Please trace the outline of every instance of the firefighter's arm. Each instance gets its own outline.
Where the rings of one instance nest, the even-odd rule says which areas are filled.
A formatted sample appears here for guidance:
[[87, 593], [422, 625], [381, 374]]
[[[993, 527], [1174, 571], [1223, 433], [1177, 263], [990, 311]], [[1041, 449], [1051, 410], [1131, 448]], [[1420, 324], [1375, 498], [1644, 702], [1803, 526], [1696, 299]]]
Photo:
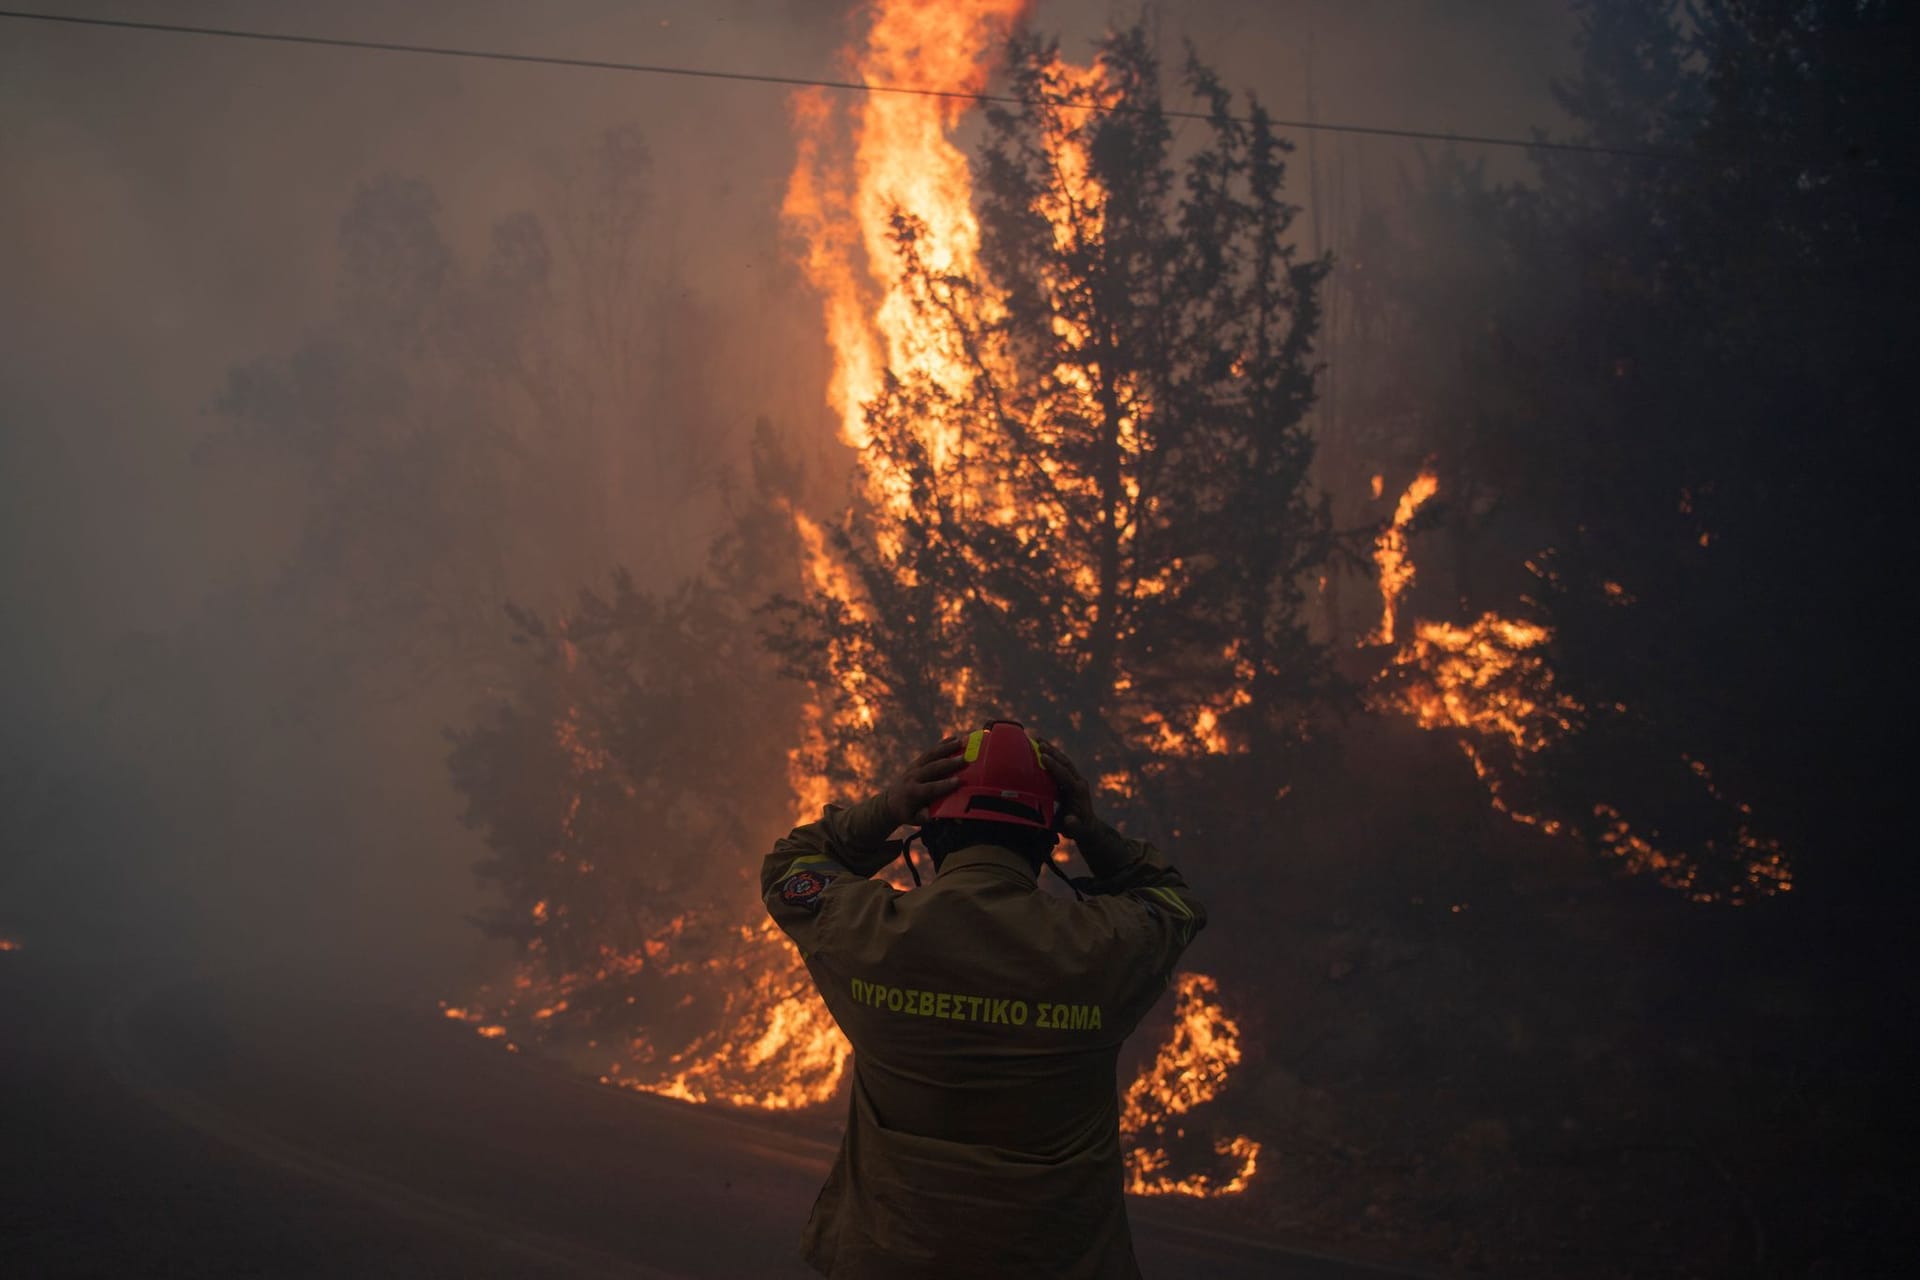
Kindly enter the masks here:
[[762, 864], [761, 881], [764, 896], [794, 874], [809, 868], [824, 868], [824, 874], [865, 878], [879, 871], [891, 857], [885, 844], [895, 825], [883, 793], [851, 806], [829, 805], [819, 820], [795, 828], [777, 842]]
[[1156, 940], [1155, 951], [1166, 952], [1164, 970], [1168, 970], [1206, 922], [1205, 907], [1159, 850], [1147, 841], [1129, 838], [1095, 818], [1083, 826], [1077, 846], [1093, 875], [1073, 881], [1082, 892], [1096, 896], [1123, 896], [1139, 904], [1164, 925], [1152, 931], [1166, 936]]
[[1205, 910], [1156, 848], [1145, 841], [1127, 838], [1096, 815], [1091, 787], [1075, 765], [1055, 743], [1041, 738], [1038, 743], [1042, 764], [1058, 788], [1058, 827], [1075, 843], [1092, 876], [1075, 883], [1082, 891], [1102, 895], [1127, 895], [1169, 922], [1168, 938], [1178, 945], [1167, 962], [1167, 968], [1205, 922]]
[[963, 765], [958, 755], [960, 741], [955, 737], [925, 752], [883, 791], [851, 807], [830, 806], [818, 821], [797, 827], [775, 845], [760, 869], [763, 899], [776, 922], [809, 954], [826, 894], [837, 883], [866, 880], [898, 855], [886, 843], [894, 828], [910, 822], [925, 822], [927, 807], [959, 785], [955, 775]]
[[760, 876], [764, 902], [775, 923], [794, 940], [805, 957], [820, 950], [821, 914], [830, 890], [866, 881], [891, 858], [883, 846], [895, 825], [881, 795], [850, 807], [829, 806], [818, 821], [797, 827], [778, 842], [763, 861]]
[[1114, 1003], [1113, 1032], [1128, 1035], [1165, 991], [1177, 962], [1207, 920], [1205, 907], [1156, 847], [1145, 841], [1129, 839], [1097, 820], [1084, 826], [1078, 845], [1082, 856], [1097, 874], [1073, 882], [1088, 899], [1080, 906], [1099, 922], [1096, 934]]

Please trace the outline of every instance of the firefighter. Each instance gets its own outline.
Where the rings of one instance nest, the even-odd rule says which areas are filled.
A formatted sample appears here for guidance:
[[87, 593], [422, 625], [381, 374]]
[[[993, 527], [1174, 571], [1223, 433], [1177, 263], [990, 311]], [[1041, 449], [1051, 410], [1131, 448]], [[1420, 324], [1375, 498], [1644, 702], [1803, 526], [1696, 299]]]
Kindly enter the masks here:
[[[854, 1047], [850, 1113], [841, 1149], [801, 1236], [806, 1261], [830, 1278], [1130, 1278], [1139, 1277], [1124, 1204], [1116, 1077], [1119, 1047], [1167, 986], [1175, 962], [1205, 921], [1204, 909], [1153, 845], [1123, 836], [1096, 815], [1089, 785], [1060, 749], [1007, 720], [927, 750], [880, 794], [792, 830], [765, 858], [761, 879], [766, 908], [798, 948], [829, 1010]], [[905, 891], [872, 877], [906, 848], [890, 834], [916, 824], [936, 869], [925, 886]], [[1051, 859], [1058, 831], [1073, 839], [1090, 872], [1070, 896], [1039, 891], [1039, 872]]]

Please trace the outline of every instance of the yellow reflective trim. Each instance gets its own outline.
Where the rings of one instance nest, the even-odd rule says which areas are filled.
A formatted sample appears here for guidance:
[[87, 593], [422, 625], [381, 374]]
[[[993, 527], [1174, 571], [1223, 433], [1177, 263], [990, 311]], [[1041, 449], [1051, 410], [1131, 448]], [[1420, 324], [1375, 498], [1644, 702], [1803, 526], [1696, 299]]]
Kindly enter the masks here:
[[1196, 917], [1192, 910], [1171, 889], [1161, 886], [1144, 887], [1144, 892], [1152, 894], [1156, 900], [1166, 904], [1176, 913], [1182, 946], [1186, 945], [1191, 939], [1194, 923]]
[[966, 763], [973, 763], [978, 759], [982, 749], [985, 735], [985, 730], [975, 730], [969, 735], [963, 758]]
[[1044, 773], [1045, 769], [1045, 764], [1038, 741], [1031, 734], [1027, 734], [1029, 742], [1034, 752], [1036, 763]]
[[1184, 919], [1192, 919], [1194, 914], [1184, 901], [1172, 889], [1162, 886], [1145, 887], [1144, 892], [1152, 894], [1157, 899], [1165, 903]]

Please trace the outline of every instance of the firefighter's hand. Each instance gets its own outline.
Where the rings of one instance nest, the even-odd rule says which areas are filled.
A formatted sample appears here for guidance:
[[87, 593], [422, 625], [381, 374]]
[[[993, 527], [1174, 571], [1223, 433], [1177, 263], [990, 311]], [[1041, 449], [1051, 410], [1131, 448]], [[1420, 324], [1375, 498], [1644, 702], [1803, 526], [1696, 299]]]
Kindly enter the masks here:
[[1076, 840], [1096, 822], [1091, 787], [1068, 757], [1056, 745], [1045, 739], [1037, 739], [1043, 766], [1055, 782], [1059, 795], [1056, 825], [1063, 834]]
[[928, 811], [935, 803], [961, 785], [957, 774], [966, 766], [961, 754], [964, 743], [962, 737], [954, 736], [945, 740], [920, 756], [883, 791], [882, 798], [886, 812], [896, 825], [923, 825], [929, 820]]

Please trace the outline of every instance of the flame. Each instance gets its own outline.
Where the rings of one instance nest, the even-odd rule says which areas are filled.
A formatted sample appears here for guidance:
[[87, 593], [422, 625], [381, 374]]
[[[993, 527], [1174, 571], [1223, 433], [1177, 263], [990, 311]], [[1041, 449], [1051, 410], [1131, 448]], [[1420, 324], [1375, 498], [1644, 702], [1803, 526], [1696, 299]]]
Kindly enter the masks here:
[[[970, 517], [1034, 538], [1065, 522], [1064, 510], [1017, 511], [1005, 480], [971, 459], [961, 410], [945, 417], [938, 405], [962, 403], [982, 370], [1011, 385], [1021, 376], [1001, 350], [969, 339], [990, 332], [1003, 304], [981, 270], [970, 164], [951, 137], [970, 105], [963, 100], [880, 93], [841, 109], [818, 91], [801, 91], [791, 100], [798, 147], [782, 215], [801, 243], [800, 265], [820, 294], [833, 370], [827, 393], [843, 442], [857, 453], [863, 499], [882, 515], [906, 515], [914, 506], [908, 478], [872, 448], [867, 413], [890, 381], [934, 389], [935, 409], [914, 427], [939, 480], [965, 495]], [[555, 976], [534, 962], [554, 914], [544, 900], [531, 909], [529, 957], [507, 986], [441, 1012], [492, 1039], [527, 1036], [581, 1058], [604, 1083], [691, 1101], [778, 1110], [824, 1104], [839, 1092], [851, 1052], [786, 940], [754, 903], [755, 922], [720, 929], [720, 945], [703, 944], [682, 916], [627, 950], [603, 946], [592, 964]], [[1129, 1189], [1141, 1195], [1214, 1196], [1243, 1191], [1255, 1173], [1261, 1145], [1245, 1135], [1214, 1142], [1211, 1171], [1176, 1173], [1174, 1155], [1191, 1112], [1217, 1096], [1240, 1057], [1238, 1025], [1223, 1013], [1213, 979], [1189, 972], [1176, 980], [1175, 1029], [1124, 1097]], [[1026, 0], [880, 0], [863, 41], [847, 53], [852, 75], [872, 84], [984, 88], [990, 50]], [[834, 730], [874, 728], [878, 694], [858, 652], [834, 652], [841, 687], [807, 704], [787, 766], [797, 821], [812, 821], [830, 796], [817, 763]], [[622, 1032], [616, 1045], [579, 1037], [585, 1011], [641, 975], [684, 982], [692, 1031], [667, 1046], [661, 1027]], [[1230, 647], [1222, 657], [1238, 682], [1210, 704], [1142, 718], [1142, 742], [1159, 751], [1223, 753], [1235, 749], [1223, 720], [1251, 700], [1252, 665]], [[1054, 141], [1058, 187], [1040, 210], [1063, 247], [1101, 234], [1105, 199], [1084, 146], [1066, 129]], [[862, 620], [870, 616], [855, 575], [835, 556], [827, 528], [798, 508], [788, 507], [806, 583]], [[1124, 501], [1135, 505], [1153, 408], [1133, 387], [1118, 386]], [[577, 711], [567, 712], [554, 731], [579, 786], [561, 825], [569, 840], [585, 781], [609, 769], [608, 755], [583, 733]], [[1097, 103], [1113, 95], [1098, 69], [1069, 66], [1055, 58], [1043, 75], [1064, 96]], [[1094, 390], [1085, 369], [1068, 362], [1045, 373], [1068, 390], [1051, 413], [1095, 417]], [[1168, 591], [1183, 567], [1176, 561], [1140, 575], [1130, 589], [1144, 596]], [[1067, 572], [1089, 618], [1098, 593], [1095, 566], [1073, 563]], [[877, 550], [904, 583], [912, 580], [897, 538], [881, 522]], [[1080, 350], [1086, 339], [1064, 316], [1054, 323], [1068, 353]], [[962, 670], [949, 688], [956, 713], [966, 705], [973, 673]], [[1069, 481], [1043, 449], [1036, 464], [1057, 485]], [[1030, 430], [1043, 443], [1058, 439], [1058, 424], [1038, 420]], [[1085, 116], [1086, 108], [1059, 108], [1063, 120]], [[868, 761], [852, 760], [853, 772], [872, 774]], [[907, 253], [922, 270], [901, 271]]]
[[[1058, 419], [1101, 420], [1090, 369], [1071, 359], [1089, 340], [1069, 315], [1057, 312], [1052, 322], [1067, 356], [1049, 370], [1020, 370], [990, 336], [1003, 313], [1001, 297], [979, 267], [980, 228], [972, 206], [972, 167], [951, 138], [968, 105], [958, 100], [875, 94], [857, 101], [844, 122], [819, 93], [801, 93], [793, 103], [798, 155], [783, 214], [804, 245], [800, 262], [820, 296], [834, 368], [827, 394], [844, 442], [858, 452], [864, 496], [880, 513], [904, 517], [914, 506], [908, 478], [873, 448], [867, 414], [889, 383], [930, 389], [929, 408], [912, 426], [937, 478], [967, 503], [968, 515], [1030, 541], [1066, 524], [1065, 510], [1017, 510], [1007, 480], [969, 455], [964, 405], [982, 374], [1008, 387], [1042, 374], [1062, 391], [1025, 428], [1043, 445], [1061, 439]], [[864, 42], [847, 54], [854, 75], [870, 83], [984, 86], [991, 43], [1025, 7], [1024, 0], [881, 0]], [[1151, 1067], [1128, 1089], [1124, 1125], [1128, 1135], [1145, 1134], [1215, 1096], [1239, 1056], [1237, 1026], [1221, 1013], [1212, 979], [1189, 973], [1179, 979], [1175, 1031]], [[1083, 139], [1070, 127], [1046, 133], [1055, 181], [1035, 206], [1062, 250], [1096, 241], [1104, 229], [1105, 198]], [[1222, 719], [1251, 700], [1252, 665], [1231, 648], [1223, 655], [1238, 681], [1215, 700], [1173, 716], [1150, 710], [1140, 716], [1142, 744], [1159, 753], [1225, 753], [1235, 748]], [[1174, 1175], [1164, 1145], [1130, 1153], [1130, 1189], [1140, 1194], [1220, 1195], [1243, 1190], [1256, 1168], [1259, 1144], [1238, 1136], [1219, 1147], [1233, 1173]], [[834, 712], [813, 704], [805, 712], [808, 742], [791, 757], [799, 774], [832, 728], [872, 728], [876, 718], [858, 653], [835, 652], [833, 669], [843, 674]], [[1120, 406], [1121, 498], [1130, 511], [1140, 502], [1139, 465], [1153, 408], [1133, 385], [1109, 388]], [[845, 567], [834, 563], [818, 527], [797, 512], [794, 523], [812, 585], [859, 617], [867, 616]], [[1118, 96], [1098, 67], [1074, 67], [1055, 57], [1039, 71], [1049, 90], [1075, 102], [1102, 103]], [[1095, 617], [1099, 574], [1091, 563], [1065, 563], [1081, 620]], [[1175, 561], [1139, 575], [1129, 589], [1142, 598], [1167, 591], [1184, 567]], [[883, 521], [875, 541], [881, 557], [903, 583], [912, 575]], [[818, 812], [819, 783], [803, 776], [795, 779], [803, 816]], [[955, 712], [964, 712], [973, 673], [962, 670], [948, 688]], [[1055, 488], [1074, 482], [1042, 448], [1036, 464]], [[1083, 122], [1090, 108], [1060, 107], [1057, 116], [1069, 125]], [[1118, 790], [1131, 789], [1131, 777], [1103, 779]], [[1122, 695], [1131, 682], [1117, 671], [1113, 691]], [[1062, 645], [1084, 640], [1065, 625]]]
[[[1112, 498], [1128, 564], [1143, 524], [1140, 470], [1148, 454], [1155, 406], [1125, 377], [1097, 390], [1098, 364], [1070, 307], [1057, 309], [1051, 320], [1062, 354], [1050, 369], [1018, 369], [998, 330], [1005, 313], [1001, 292], [982, 270], [970, 162], [951, 137], [970, 105], [962, 99], [873, 94], [840, 108], [817, 92], [802, 92], [793, 101], [797, 156], [782, 212], [802, 246], [799, 262], [820, 297], [833, 368], [826, 398], [859, 462], [862, 496], [882, 517], [907, 517], [916, 509], [912, 479], [873, 444], [868, 411], [892, 385], [928, 393], [911, 429], [940, 486], [971, 520], [1012, 532], [1023, 542], [1044, 541], [1076, 599], [1063, 606], [1056, 629], [1062, 649], [1080, 648], [1105, 611], [1168, 592], [1187, 570], [1179, 560], [1139, 565], [1118, 588], [1121, 600], [1102, 598], [1099, 568], [1083, 550], [1047, 536], [1068, 524], [1066, 497], [1097, 482], [1066, 473], [1048, 448], [1080, 424], [1112, 419], [1121, 457]], [[852, 75], [870, 83], [984, 87], [993, 42], [1025, 8], [1024, 0], [886, 0], [872, 7], [872, 27], [845, 55]], [[1099, 66], [1073, 66], [1054, 55], [1038, 71], [1043, 94], [1085, 105], [1046, 107], [1053, 124], [1042, 133], [1052, 178], [1033, 206], [1063, 251], [1096, 245], [1104, 230], [1106, 197], [1079, 125], [1120, 94]], [[1252, 667], [1227, 654], [1238, 683], [1179, 712], [1140, 711], [1138, 745], [1159, 754], [1224, 754], [1238, 749], [1222, 721], [1251, 700]], [[840, 646], [831, 655], [842, 685], [835, 709], [809, 708], [809, 740], [794, 760], [816, 760], [825, 732], [877, 724], [861, 656]], [[811, 520], [795, 512], [797, 538], [812, 586], [862, 620], [867, 616], [861, 596]], [[1043, 447], [1019, 458], [1006, 458], [996, 415], [980, 410], [980, 388], [987, 381], [1000, 388], [1050, 388], [1033, 399], [1024, 435]], [[914, 570], [900, 558], [900, 534], [883, 518], [875, 529], [876, 548], [897, 580], [910, 585]], [[1009, 473], [1025, 470], [1062, 497], [1027, 508], [1015, 502]], [[965, 715], [973, 672], [960, 669], [946, 687], [953, 712]], [[1062, 298], [1075, 293], [1075, 280], [1043, 281]], [[1113, 672], [1114, 694], [1124, 693], [1125, 672]]]
[[1239, 1026], [1221, 1008], [1216, 980], [1201, 973], [1185, 972], [1175, 976], [1174, 1026], [1152, 1063], [1130, 1084], [1122, 1099], [1121, 1132], [1134, 1143], [1125, 1155], [1128, 1192], [1138, 1195], [1220, 1196], [1242, 1192], [1255, 1174], [1262, 1145], [1244, 1134], [1218, 1139], [1213, 1145], [1214, 1154], [1225, 1158], [1233, 1170], [1222, 1178], [1203, 1171], [1179, 1177], [1169, 1171], [1172, 1163], [1165, 1146], [1169, 1127], [1176, 1128], [1176, 1137], [1185, 1135], [1173, 1122], [1216, 1098], [1226, 1085], [1231, 1069], [1241, 1061]]
[[1424, 621], [1416, 623], [1414, 637], [1395, 662], [1417, 668], [1431, 679], [1408, 692], [1404, 706], [1423, 729], [1452, 728], [1468, 731], [1473, 736], [1503, 740], [1514, 752], [1533, 755], [1573, 729], [1583, 710], [1578, 702], [1555, 689], [1554, 677], [1542, 651], [1551, 634], [1547, 627], [1488, 613], [1467, 627]]
[[[1682, 758], [1711, 798], [1738, 814], [1734, 838], [1744, 879], [1721, 895], [1700, 885], [1697, 862], [1656, 844], [1653, 837], [1639, 832], [1615, 805], [1603, 802], [1591, 806], [1592, 824], [1547, 816], [1516, 805], [1509, 792], [1527, 776], [1528, 760], [1585, 728], [1595, 713], [1560, 688], [1547, 657], [1552, 631], [1543, 625], [1487, 613], [1467, 626], [1417, 620], [1412, 639], [1400, 647], [1375, 687], [1374, 702], [1406, 714], [1423, 729], [1450, 731], [1487, 790], [1493, 810], [1553, 836], [1577, 829], [1635, 873], [1646, 874], [1697, 902], [1739, 901], [1791, 891], [1791, 872], [1783, 847], [1753, 824], [1751, 806], [1725, 796], [1702, 761]], [[1437, 478], [1425, 470], [1400, 499], [1393, 522], [1375, 543], [1385, 612], [1374, 642], [1392, 642], [1396, 601], [1414, 575], [1403, 530], [1415, 511], [1437, 491]], [[1608, 580], [1600, 587], [1607, 603], [1626, 608], [1637, 600], [1622, 584]], [[1560, 581], [1548, 557], [1527, 567], [1548, 582]], [[1625, 705], [1613, 704], [1611, 713], [1625, 713]], [[1701, 852], [1719, 853], [1710, 841]]]
[[[858, 449], [869, 443], [864, 407], [879, 395], [886, 371], [932, 373], [949, 387], [965, 377], [965, 361], [915, 319], [915, 302], [895, 271], [894, 214], [906, 211], [925, 225], [919, 251], [936, 275], [978, 275], [979, 226], [972, 208], [971, 165], [949, 136], [971, 104], [962, 98], [873, 93], [858, 100], [849, 148], [836, 130], [837, 117], [823, 90], [804, 90], [792, 101], [799, 153], [782, 214], [806, 246], [800, 263], [824, 300], [827, 335], [836, 360], [828, 397], [840, 414], [842, 440]], [[975, 91], [985, 88], [989, 49], [1026, 7], [1027, 0], [889, 1], [878, 4], [863, 46], [849, 51], [852, 75], [866, 83]], [[937, 466], [950, 455], [951, 439], [935, 438]]]
[[[852, 1050], [811, 987], [789, 944], [770, 919], [737, 930], [737, 949], [680, 964], [692, 965], [741, 984], [722, 999], [717, 1025], [644, 1078], [609, 1073], [602, 1081], [695, 1103], [719, 1102], [766, 1110], [791, 1110], [821, 1104], [835, 1097]], [[651, 1064], [656, 1055], [643, 1033], [630, 1044], [631, 1060]]]
[[[1379, 573], [1379, 584], [1382, 597], [1382, 617], [1379, 627], [1365, 642], [1375, 644], [1393, 644], [1395, 637], [1396, 612], [1399, 600], [1414, 580], [1415, 572], [1408, 551], [1406, 530], [1414, 515], [1438, 491], [1438, 477], [1431, 470], [1423, 470], [1399, 499], [1392, 521], [1377, 535], [1374, 554]], [[1382, 493], [1382, 476], [1373, 477], [1373, 494], [1377, 499]]]
[[[925, 323], [928, 305], [964, 307], [971, 321], [983, 324], [998, 315], [999, 301], [990, 294], [965, 299], [927, 296], [925, 282], [979, 277], [980, 228], [973, 210], [971, 164], [950, 136], [971, 104], [963, 98], [868, 94], [844, 115], [818, 90], [807, 90], [792, 100], [798, 155], [781, 212], [803, 246], [799, 263], [822, 299], [826, 336], [834, 358], [827, 401], [838, 417], [842, 441], [859, 452], [865, 497], [878, 510], [898, 517], [912, 510], [911, 479], [870, 446], [866, 407], [881, 396], [888, 377], [958, 397], [973, 380], [975, 361], [994, 357], [970, 352], [952, 327]], [[1026, 0], [972, 0], [964, 5], [892, 0], [875, 6], [864, 41], [845, 52], [852, 76], [868, 83], [977, 90], [985, 87], [989, 52], [1026, 7]], [[856, 654], [836, 651], [834, 666], [845, 674], [836, 722], [816, 703], [804, 711], [806, 737], [793, 756], [802, 814], [817, 815], [821, 784], [806, 779], [808, 761], [819, 759], [829, 727], [873, 727], [878, 713], [866, 697], [864, 667]], [[797, 511], [793, 515], [810, 584], [863, 620], [867, 612], [848, 572], [834, 560], [817, 525]], [[918, 424], [919, 441], [937, 472], [964, 469], [965, 433], [959, 424], [934, 411]], [[903, 280], [900, 235], [908, 225], [923, 278]], [[954, 712], [965, 707], [971, 674], [962, 670], [949, 689]], [[892, 561], [899, 554], [898, 535], [880, 528], [881, 551]]]
[[[442, 1015], [517, 1053], [521, 1041], [576, 1057], [589, 1048], [598, 1051], [592, 1069], [607, 1083], [696, 1102], [717, 1102], [768, 1109], [793, 1109], [829, 1101], [837, 1091], [851, 1050], [808, 985], [806, 975], [755, 897], [740, 903], [741, 917], [754, 923], [693, 928], [685, 914], [654, 928], [629, 950], [601, 944], [591, 964], [555, 974], [548, 963], [546, 930], [561, 923], [566, 908], [541, 897], [528, 910], [529, 941], [505, 989], [482, 988], [463, 1005], [441, 1004]], [[675, 1044], [664, 1050], [644, 1031], [625, 1036], [616, 1056], [609, 1061], [596, 1038], [581, 1043], [581, 1037], [607, 1020], [601, 1012], [623, 985], [644, 981], [671, 984], [685, 1004], [699, 1004], [692, 1029], [677, 1026]], [[567, 707], [551, 730], [572, 782], [560, 816], [561, 846], [549, 856], [583, 875], [594, 874], [594, 863], [567, 852], [577, 838], [575, 824], [587, 789], [616, 777], [612, 753], [589, 732], [578, 707]], [[619, 789], [632, 796], [634, 785], [620, 780]], [[687, 936], [704, 929], [699, 945]]]
[[[524, 963], [502, 993], [483, 987], [466, 1006], [441, 1005], [442, 1016], [470, 1025], [477, 1035], [494, 1040], [530, 1031], [551, 1048], [578, 1057], [594, 1049], [594, 1072], [603, 1083], [698, 1103], [719, 1103], [766, 1110], [793, 1110], [828, 1102], [837, 1095], [851, 1049], [816, 996], [785, 938], [766, 917], [724, 932], [722, 946], [700, 948], [685, 939], [686, 917], [675, 918], [631, 953], [602, 946], [593, 968], [549, 976]], [[596, 1039], [579, 1044], [578, 1034], [558, 1029], [559, 1016], [575, 1008], [578, 998], [644, 973], [686, 984], [685, 1004], [697, 1001], [694, 992], [713, 993], [698, 1002], [699, 1029], [678, 1048], [664, 1052], [645, 1029], [623, 1033], [612, 1058]]]

